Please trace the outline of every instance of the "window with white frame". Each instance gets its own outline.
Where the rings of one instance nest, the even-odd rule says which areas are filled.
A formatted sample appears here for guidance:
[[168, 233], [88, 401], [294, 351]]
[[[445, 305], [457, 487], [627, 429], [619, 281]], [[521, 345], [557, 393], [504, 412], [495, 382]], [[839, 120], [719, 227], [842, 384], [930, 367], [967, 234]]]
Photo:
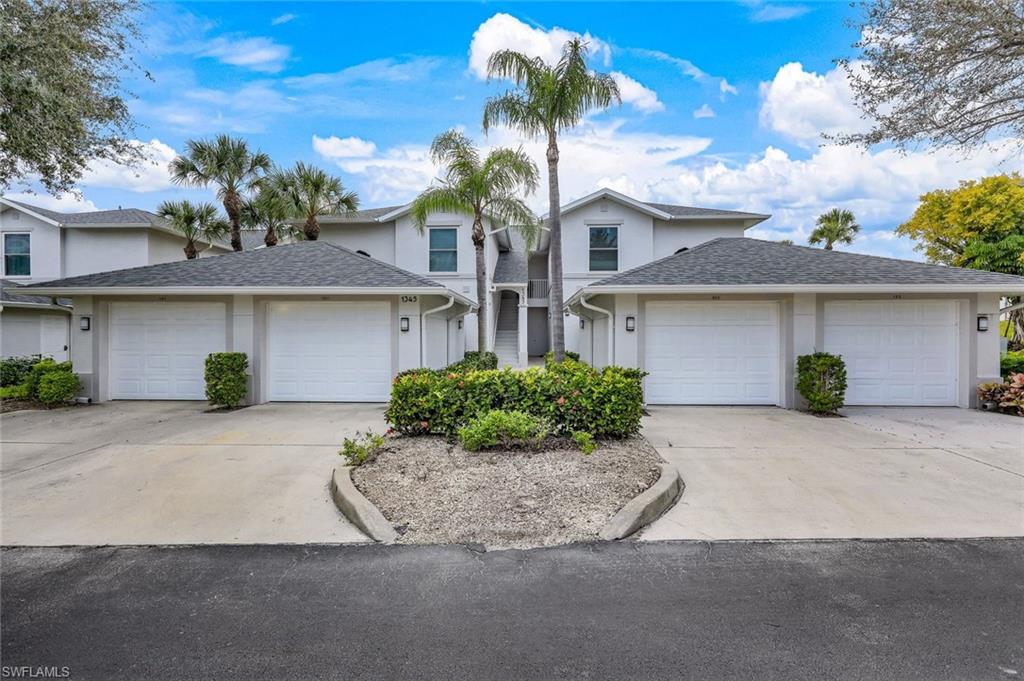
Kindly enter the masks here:
[[618, 271], [618, 226], [591, 226], [589, 230], [589, 263], [590, 271]]
[[31, 276], [31, 244], [30, 233], [4, 233], [3, 238], [3, 266], [4, 276], [11, 277], [26, 277]]
[[429, 233], [429, 272], [457, 272], [457, 238], [458, 232], [456, 228], [430, 228]]

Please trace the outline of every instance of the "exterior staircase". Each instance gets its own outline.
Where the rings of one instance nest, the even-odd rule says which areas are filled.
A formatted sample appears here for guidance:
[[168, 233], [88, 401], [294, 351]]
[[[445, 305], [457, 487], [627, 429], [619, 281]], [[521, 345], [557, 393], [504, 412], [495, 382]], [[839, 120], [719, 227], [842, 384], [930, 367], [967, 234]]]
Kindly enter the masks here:
[[504, 291], [501, 296], [496, 328], [494, 350], [498, 358], [499, 369], [508, 366], [519, 367], [518, 354], [518, 297], [514, 292]]

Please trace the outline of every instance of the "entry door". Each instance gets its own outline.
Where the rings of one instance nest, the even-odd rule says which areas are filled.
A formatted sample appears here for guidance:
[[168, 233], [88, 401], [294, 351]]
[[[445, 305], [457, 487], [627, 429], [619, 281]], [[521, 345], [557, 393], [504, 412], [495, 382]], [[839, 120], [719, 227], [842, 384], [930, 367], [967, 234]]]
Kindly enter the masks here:
[[41, 319], [40, 334], [40, 354], [45, 357], [49, 356], [59, 363], [69, 360], [69, 325], [70, 315], [43, 315]]
[[383, 402], [389, 399], [392, 375], [390, 303], [383, 301], [368, 302], [283, 302], [270, 304], [268, 327], [268, 396], [271, 401]]
[[110, 310], [110, 395], [113, 399], [205, 400], [205, 359], [211, 353], [224, 351], [226, 346], [226, 305], [221, 303], [181, 302], [147, 302], [143, 303], [112, 303]]
[[845, 403], [853, 405], [910, 406], [953, 406], [957, 404], [958, 361], [958, 326], [956, 301], [929, 301], [889, 300], [885, 301], [838, 301], [825, 303], [825, 351], [842, 356], [847, 368], [848, 385]]
[[644, 369], [649, 373], [645, 386], [646, 401], [652, 404], [688, 404], [773, 405], [779, 403], [779, 317], [777, 304], [772, 302], [705, 302], [654, 301], [646, 303], [644, 331]]

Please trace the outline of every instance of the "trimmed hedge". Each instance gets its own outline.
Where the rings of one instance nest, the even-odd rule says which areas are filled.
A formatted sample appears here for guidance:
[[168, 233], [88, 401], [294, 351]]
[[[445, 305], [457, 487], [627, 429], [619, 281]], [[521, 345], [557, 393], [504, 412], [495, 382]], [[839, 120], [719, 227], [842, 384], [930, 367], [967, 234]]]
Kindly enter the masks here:
[[236, 352], [209, 353], [205, 361], [206, 397], [212, 405], [231, 408], [237, 406], [245, 397], [248, 391], [246, 372], [248, 362], [246, 353]]
[[70, 361], [58, 363], [51, 358], [45, 358], [33, 364], [24, 382], [29, 398], [42, 401], [39, 392], [41, 380], [47, 375], [53, 372], [72, 373], [73, 369]]
[[847, 378], [845, 364], [841, 357], [822, 352], [799, 356], [797, 360], [797, 389], [807, 402], [809, 411], [818, 414], [834, 414], [844, 405]]
[[[580, 362], [580, 354], [572, 351], [565, 351], [565, 359], [573, 361]], [[544, 356], [545, 365], [554, 364], [554, 351], [549, 351]]]
[[568, 360], [542, 369], [451, 372], [422, 371], [405, 373], [396, 377], [385, 417], [395, 430], [410, 435], [431, 433], [452, 437], [476, 415], [493, 410], [520, 411], [544, 420], [552, 428], [553, 434], [563, 436], [578, 431], [587, 432], [597, 437], [626, 437], [639, 432], [643, 401], [641, 371], [609, 366], [600, 371], [579, 362]]
[[50, 407], [66, 404], [73, 400], [81, 389], [81, 383], [79, 377], [70, 371], [62, 371], [58, 370], [45, 373], [39, 380], [37, 390], [37, 397], [39, 401]]
[[499, 447], [507, 449], [539, 446], [547, 436], [548, 430], [543, 420], [525, 412], [493, 410], [474, 417], [463, 427], [459, 429], [458, 435], [461, 445], [468, 451]]
[[1000, 359], [1001, 372], [1001, 376], [1005, 379], [1009, 378], [1012, 374], [1024, 373], [1024, 351], [1010, 351]]
[[23, 357], [11, 357], [0, 360], [0, 387], [17, 386], [25, 382], [31, 370], [33, 365], [40, 361], [41, 356], [27, 356]]
[[495, 353], [487, 351], [467, 351], [463, 359], [446, 367], [445, 371], [452, 372], [475, 370], [490, 370], [497, 369], [498, 365], [498, 358]]

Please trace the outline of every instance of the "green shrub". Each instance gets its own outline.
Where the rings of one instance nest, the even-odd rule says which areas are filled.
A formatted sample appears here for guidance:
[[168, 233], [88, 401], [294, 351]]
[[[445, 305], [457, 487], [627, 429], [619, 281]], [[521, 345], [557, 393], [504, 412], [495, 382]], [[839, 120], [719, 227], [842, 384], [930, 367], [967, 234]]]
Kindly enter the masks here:
[[365, 436], [360, 437], [359, 432], [354, 439], [347, 438], [343, 439], [343, 448], [338, 454], [345, 457], [349, 466], [359, 466], [372, 461], [378, 454], [385, 444], [385, 437], [368, 430]]
[[809, 411], [818, 414], [834, 414], [844, 405], [847, 378], [845, 364], [841, 357], [822, 352], [799, 356], [797, 360], [797, 390], [807, 402]]
[[[566, 360], [581, 361], [579, 353], [570, 351], [565, 351], [565, 356]], [[544, 355], [545, 365], [548, 365], [554, 363], [554, 355], [553, 351], [549, 351]]]
[[396, 377], [386, 417], [390, 425], [403, 434], [436, 434], [452, 437], [476, 415], [492, 410], [519, 411], [543, 420], [557, 436], [566, 436], [575, 431], [586, 431], [597, 437], [627, 437], [639, 431], [643, 402], [642, 385], [638, 372], [610, 366], [601, 371], [579, 362], [568, 360], [564, 363], [518, 371], [507, 369], [457, 373], [425, 372]]
[[57, 406], [71, 402], [81, 389], [81, 383], [77, 375], [69, 371], [56, 370], [47, 372], [39, 379], [36, 396], [39, 401], [50, 407]]
[[22, 384], [0, 387], [0, 399], [11, 400], [24, 400], [29, 399], [30, 396], [29, 387], [26, 382]]
[[239, 352], [219, 352], [209, 354], [205, 361], [206, 397], [212, 405], [231, 408], [237, 406], [245, 397], [247, 393], [247, 383], [246, 370], [248, 366], [247, 354]]
[[590, 433], [583, 431], [576, 431], [572, 433], [572, 439], [584, 455], [591, 455], [596, 449], [596, 445], [593, 437]]
[[33, 365], [41, 360], [39, 356], [32, 357], [13, 357], [0, 360], [0, 387], [16, 386], [25, 382], [28, 377]]
[[498, 447], [505, 449], [528, 447], [535, 447], [542, 443], [548, 434], [548, 429], [542, 420], [525, 412], [492, 410], [470, 420], [458, 433], [460, 442], [465, 449], [469, 451]]
[[464, 358], [460, 361], [452, 364], [446, 367], [445, 371], [450, 372], [460, 372], [480, 370], [492, 370], [497, 368], [498, 364], [498, 359], [496, 353], [485, 351], [470, 351], [465, 353]]
[[1024, 373], [1024, 351], [1011, 351], [1002, 357], [1000, 362], [1001, 368], [1001, 374], [1004, 379], [1008, 378], [1012, 374]]
[[51, 372], [72, 373], [72, 366], [71, 362], [64, 362], [58, 363], [51, 358], [45, 358], [36, 362], [32, 367], [25, 381], [27, 388], [28, 395], [30, 399], [41, 399], [39, 393], [39, 388], [42, 378]]

